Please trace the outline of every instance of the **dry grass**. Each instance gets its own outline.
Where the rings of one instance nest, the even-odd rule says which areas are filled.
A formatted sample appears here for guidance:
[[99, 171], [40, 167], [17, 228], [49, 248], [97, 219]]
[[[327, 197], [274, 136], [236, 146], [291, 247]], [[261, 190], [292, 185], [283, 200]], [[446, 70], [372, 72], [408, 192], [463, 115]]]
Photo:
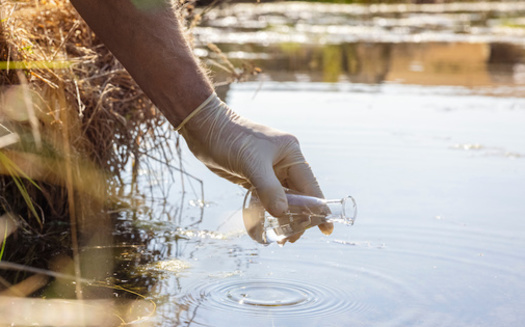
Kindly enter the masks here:
[[[168, 124], [119, 63], [90, 30], [67, 0], [0, 0], [0, 226], [0, 294], [6, 299], [42, 294], [42, 287], [52, 281], [53, 290], [61, 289], [62, 296], [91, 299], [108, 298], [118, 286], [106, 283], [113, 264], [111, 220], [107, 212], [119, 206], [132, 207], [137, 185], [129, 186], [130, 170], [133, 181], [140, 166], [152, 161], [170, 164], [179, 152], [166, 141], [176, 136]], [[87, 318], [107, 322], [101, 325], [118, 325], [138, 318], [122, 318], [121, 309], [135, 308], [139, 302], [119, 304], [119, 309], [105, 311], [119, 319], [105, 319], [104, 315], [96, 317], [85, 313], [107, 309], [107, 302], [84, 302], [77, 304], [58, 302], [37, 302], [33, 299], [15, 300], [21, 311], [13, 311], [9, 301], [0, 303], [0, 326], [9, 323], [24, 324], [25, 307], [55, 308], [76, 318], [65, 324], [85, 324]], [[28, 315], [34, 322], [48, 325], [64, 325], [60, 315]], [[108, 247], [109, 251], [91, 251], [84, 249]], [[96, 281], [103, 281], [106, 286], [94, 287]], [[66, 280], [58, 278], [56, 274], [67, 276]]]
[[[114, 246], [111, 214], [122, 208], [132, 210], [137, 205], [141, 205], [137, 180], [139, 168], [162, 164], [169, 171], [187, 175], [180, 163], [180, 152], [177, 135], [120, 64], [91, 31], [67, 0], [0, 0], [0, 301], [0, 326], [7, 324], [82, 325], [120, 325], [139, 320], [151, 314], [155, 304], [144, 300], [140, 295], [115, 285], [108, 274], [114, 267]], [[232, 66], [218, 48], [212, 45], [211, 49], [218, 60], [210, 62], [224, 68], [231, 75], [226, 83], [242, 80], [258, 70], [248, 65], [240, 69]], [[181, 3], [185, 24], [190, 32], [207, 11], [218, 4], [217, 0], [207, 9], [196, 11], [191, 3]], [[127, 295], [127, 302], [108, 301], [116, 291]], [[40, 296], [75, 299], [79, 302], [36, 299]], [[64, 313], [72, 319], [64, 320]]]
[[[57, 167], [49, 167], [42, 162], [59, 164], [69, 162], [76, 170], [80, 166], [91, 166], [106, 175], [109, 186], [118, 186], [121, 172], [134, 161], [138, 161], [143, 155], [152, 156], [157, 147], [145, 153], [143, 142], [164, 139], [172, 137], [170, 129], [165, 126], [166, 122], [119, 63], [94, 35], [67, 1], [20, 1], [2, 0], [0, 55], [6, 69], [0, 70], [0, 78], [2, 90], [0, 120], [0, 137], [20, 136], [20, 141], [10, 147], [10, 151], [3, 150], [9, 158], [31, 154], [40, 161], [27, 168], [27, 171], [50, 169], [55, 172]], [[49, 207], [45, 211], [55, 217], [67, 217], [69, 212], [63, 198], [57, 195], [57, 190], [44, 188], [37, 191], [47, 197]], [[64, 186], [66, 182], [53, 180], [61, 177], [38, 172], [46, 176], [34, 176], [51, 184]], [[10, 199], [2, 198], [2, 206], [10, 212], [17, 203]], [[91, 191], [95, 193], [105, 190], [107, 185], [101, 185], [101, 189]], [[9, 187], [9, 182], [4, 180], [2, 187]], [[35, 216], [34, 211], [24, 216]], [[67, 169], [59, 171], [68, 173]]]

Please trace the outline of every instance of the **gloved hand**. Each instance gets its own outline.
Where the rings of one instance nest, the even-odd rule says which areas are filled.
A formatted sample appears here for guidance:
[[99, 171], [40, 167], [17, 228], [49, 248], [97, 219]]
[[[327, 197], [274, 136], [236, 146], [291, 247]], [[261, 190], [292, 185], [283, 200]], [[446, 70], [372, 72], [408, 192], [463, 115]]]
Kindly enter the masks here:
[[[216, 174], [234, 183], [239, 184], [247, 188], [254, 187], [265, 209], [273, 216], [281, 216], [288, 208], [287, 200], [283, 190], [283, 186], [308, 195], [324, 198], [321, 190], [309, 166], [301, 152], [298, 141], [294, 136], [251, 121], [240, 116], [234, 112], [213, 93], [206, 101], [189, 115], [178, 127], [179, 132], [183, 136], [194, 155]], [[330, 222], [318, 226], [324, 234], [330, 234], [333, 230], [333, 226]]]

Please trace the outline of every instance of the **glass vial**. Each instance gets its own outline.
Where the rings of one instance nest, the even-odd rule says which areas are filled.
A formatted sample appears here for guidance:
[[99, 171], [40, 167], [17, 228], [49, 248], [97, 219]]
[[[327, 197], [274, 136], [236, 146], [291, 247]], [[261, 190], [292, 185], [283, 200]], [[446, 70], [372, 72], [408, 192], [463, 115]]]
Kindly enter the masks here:
[[331, 222], [342, 223], [348, 225], [353, 225], [355, 220], [357, 211], [355, 200], [349, 196], [338, 199], [323, 199], [298, 193], [288, 189], [284, 189], [288, 202], [289, 209], [284, 215], [277, 217], [271, 216], [264, 208], [254, 189], [250, 189], [245, 197], [243, 207], [243, 221], [246, 229], [251, 238], [262, 244], [268, 244], [274, 242], [282, 244], [295, 235], [302, 233], [307, 229], [324, 223]]

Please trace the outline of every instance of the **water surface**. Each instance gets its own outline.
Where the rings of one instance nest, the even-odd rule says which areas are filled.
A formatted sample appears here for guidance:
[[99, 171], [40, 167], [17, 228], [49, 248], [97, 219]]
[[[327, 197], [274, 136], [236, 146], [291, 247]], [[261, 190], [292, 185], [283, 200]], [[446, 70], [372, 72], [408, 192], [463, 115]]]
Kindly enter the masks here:
[[[206, 61], [218, 71], [217, 82], [228, 80], [228, 75], [222, 68], [228, 66], [220, 56], [224, 55], [239, 68], [254, 66], [261, 68], [265, 79], [305, 82], [336, 82], [373, 83], [392, 82], [405, 84], [470, 86], [521, 85], [525, 83], [525, 50], [525, 4], [518, 1], [482, 2], [433, 5], [351, 5], [291, 2], [229, 5], [209, 12], [195, 32], [198, 48], [197, 53], [212, 59]], [[218, 55], [205, 46], [211, 43], [218, 45], [223, 54]]]
[[[332, 236], [324, 236], [317, 230], [309, 230], [295, 244], [262, 246], [256, 243], [244, 233], [240, 213], [244, 190], [213, 175], [185, 151], [187, 171], [203, 178], [207, 204], [201, 224], [180, 229], [178, 224], [167, 222], [148, 227], [157, 241], [149, 244], [150, 251], [164, 251], [165, 263], [154, 271], [160, 276], [151, 290], [151, 297], [158, 301], [158, 325], [232, 326], [236, 325], [271, 326], [446, 326], [519, 326], [525, 319], [523, 308], [525, 256], [520, 250], [525, 245], [523, 187], [525, 183], [525, 132], [522, 127], [525, 120], [525, 100], [515, 97], [504, 98], [481, 95], [467, 88], [390, 85], [311, 84], [266, 82], [235, 85], [228, 93], [228, 103], [245, 116], [297, 135], [327, 197], [354, 196], [359, 203], [359, 215], [354, 227], [337, 225]], [[200, 217], [201, 208], [187, 204], [182, 219], [183, 226]], [[188, 192], [190, 199], [200, 194]]]
[[[294, 244], [264, 246], [254, 242], [245, 232], [240, 214], [245, 190], [212, 174], [183, 147], [182, 166], [191, 176], [181, 174], [184, 188], [169, 188], [169, 219], [140, 217], [122, 219], [122, 227], [145, 244], [132, 258], [137, 274], [132, 281], [142, 286], [157, 304], [156, 326], [521, 326], [525, 321], [524, 311], [525, 229], [525, 120], [523, 34], [524, 3], [508, 1], [500, 2], [430, 6], [348, 6], [295, 3], [229, 6], [213, 14], [196, 32], [200, 43], [216, 42], [231, 60], [260, 66], [264, 73], [255, 81], [221, 88], [221, 96], [239, 113], [258, 122], [296, 134], [327, 198], [351, 195], [358, 201], [358, 216], [354, 226], [336, 225], [331, 237], [311, 228]], [[203, 198], [200, 184], [191, 175], [203, 179]]]

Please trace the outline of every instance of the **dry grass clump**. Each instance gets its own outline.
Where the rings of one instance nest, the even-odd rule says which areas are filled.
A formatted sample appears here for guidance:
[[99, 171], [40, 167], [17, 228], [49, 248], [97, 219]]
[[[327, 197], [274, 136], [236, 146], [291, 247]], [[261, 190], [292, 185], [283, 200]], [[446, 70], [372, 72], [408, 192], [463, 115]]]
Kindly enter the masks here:
[[[66, 122], [65, 115], [70, 115], [70, 128], [77, 133], [71, 137], [71, 147], [80, 154], [92, 160], [104, 170], [117, 173], [125, 167], [130, 157], [140, 155], [140, 144], [145, 135], [152, 133], [161, 136], [159, 127], [165, 123], [152, 104], [134, 82], [131, 77], [91, 31], [68, 2], [64, 0], [44, 1], [24, 1], [2, 0], [2, 31], [4, 43], [2, 47], [3, 60], [8, 62], [7, 67], [28, 67], [23, 71], [30, 89], [39, 99], [33, 99], [35, 110], [44, 131], [59, 132]], [[3, 85], [14, 85], [23, 83], [12, 69], [4, 69], [0, 77]]]
[[[111, 276], [114, 262], [113, 228], [109, 212], [123, 206], [133, 208], [134, 195], [138, 187], [135, 180], [140, 165], [148, 165], [152, 162], [169, 165], [177, 154], [168, 141], [174, 137], [173, 130], [120, 64], [91, 31], [67, 0], [0, 0], [0, 300], [0, 326], [13, 324], [20, 325], [40, 324], [47, 325], [123, 325], [151, 315], [155, 303], [141, 299], [140, 295], [115, 285]], [[114, 300], [115, 293], [127, 295], [127, 300]], [[76, 298], [81, 301], [48, 300], [49, 298]]]
[[[89, 267], [100, 263], [99, 268], [111, 265], [111, 256], [90, 255], [84, 250], [79, 256], [79, 247], [108, 246], [111, 242], [111, 227], [106, 212], [116, 206], [129, 205], [129, 180], [136, 176], [139, 165], [151, 160], [168, 164], [176, 154], [166, 141], [174, 136], [172, 129], [120, 64], [91, 31], [67, 0], [0, 0], [0, 218], [0, 224], [14, 226], [0, 236], [0, 261], [16, 262], [42, 268], [49, 269], [49, 257], [65, 256], [71, 258], [71, 273], [88, 278], [99, 278], [97, 271], [89, 272]], [[34, 274], [22, 271], [7, 272], [0, 266], [0, 294]], [[81, 291], [79, 281], [76, 286], [77, 296]]]

